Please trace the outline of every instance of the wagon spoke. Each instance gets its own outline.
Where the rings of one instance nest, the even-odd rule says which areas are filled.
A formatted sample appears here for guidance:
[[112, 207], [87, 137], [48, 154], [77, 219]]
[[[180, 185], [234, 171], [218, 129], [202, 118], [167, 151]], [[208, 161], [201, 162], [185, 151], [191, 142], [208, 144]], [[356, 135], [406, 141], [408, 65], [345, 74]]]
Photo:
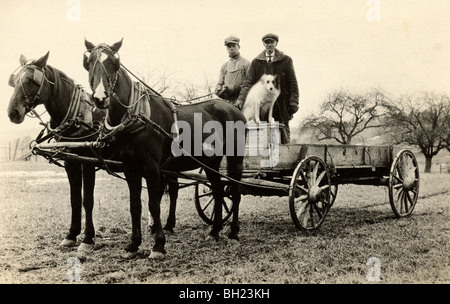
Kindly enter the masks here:
[[409, 211], [409, 205], [410, 207], [413, 203], [412, 199], [408, 191], [406, 191], [405, 194], [406, 194], [405, 197], [405, 210], [407, 214]]
[[309, 213], [310, 218], [311, 220], [311, 224], [313, 228], [314, 226], [314, 221], [313, 208], [314, 210], [313, 205], [316, 205], [314, 204], [310, 204]]
[[397, 162], [397, 165], [396, 170], [398, 174], [401, 181], [403, 181], [404, 177], [403, 179], [403, 175], [401, 171], [401, 169], [403, 168], [399, 167], [400, 160], [398, 164]]
[[329, 186], [331, 185], [325, 184], [327, 185], [324, 185], [318, 188], [322, 189], [320, 190], [325, 190], [331, 187]]
[[311, 185], [310, 183], [306, 178], [303, 172], [303, 171], [298, 172], [300, 173], [301, 179], [305, 182], [308, 187], [312, 186]]
[[401, 191], [400, 193], [398, 202], [400, 207], [400, 213], [403, 213], [403, 205], [404, 195], [404, 191]]
[[302, 191], [306, 193], [308, 193], [308, 189], [304, 187], [297, 184], [296, 183], [296, 187]]
[[298, 201], [304, 201], [308, 199], [308, 195], [301, 195], [298, 199]]
[[224, 208], [227, 213], [230, 213], [230, 211], [228, 207], [226, 202], [224, 200], [222, 204]]
[[296, 214], [298, 219], [302, 219], [300, 218], [304, 217], [304, 214], [306, 210], [306, 208], [308, 204], [308, 202], [304, 203], [301, 203], [298, 210], [297, 210]]
[[322, 171], [317, 179], [315, 184], [320, 184], [320, 183], [325, 175], [326, 173], [326, 171]]
[[322, 212], [320, 210], [319, 206], [316, 204], [314, 204], [314, 208], [317, 213], [319, 217], [320, 218], [324, 217], [322, 216]]
[[402, 187], [404, 185], [402, 183], [398, 183], [393, 186], [394, 189], [398, 189]]
[[201, 198], [205, 196], [208, 196], [212, 195], [212, 191], [208, 191], [210, 192], [206, 192], [200, 195], [197, 196], [200, 198]]
[[394, 171], [393, 177], [399, 181], [401, 183], [403, 183], [403, 179], [399, 177], [397, 175], [396, 176]]
[[211, 197], [207, 203], [206, 204], [204, 208], [202, 208], [203, 213], [207, 208], [208, 208], [212, 201], [214, 201], [214, 197]]
[[314, 166], [311, 178], [312, 183], [314, 186], [317, 182], [317, 175], [319, 167], [319, 162], [316, 162]]

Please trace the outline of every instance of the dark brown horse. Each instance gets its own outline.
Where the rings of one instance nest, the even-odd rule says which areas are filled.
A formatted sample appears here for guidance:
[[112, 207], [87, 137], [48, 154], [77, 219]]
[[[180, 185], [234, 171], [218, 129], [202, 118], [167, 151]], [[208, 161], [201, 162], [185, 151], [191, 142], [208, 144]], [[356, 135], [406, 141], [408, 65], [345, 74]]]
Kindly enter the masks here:
[[[20, 59], [20, 65], [17, 72], [11, 75], [9, 84], [15, 88], [8, 107], [8, 115], [12, 123], [21, 124], [29, 112], [35, 113], [34, 108], [42, 103], [51, 117], [49, 129], [65, 141], [86, 141], [98, 139], [98, 130], [94, 127], [100, 125], [107, 111], [95, 108], [91, 95], [86, 92], [63, 72], [47, 64], [49, 53], [37, 60], [28, 60], [21, 54]], [[85, 228], [83, 238], [78, 250], [85, 253], [93, 249], [95, 233], [92, 216], [94, 202], [95, 166], [71, 161], [65, 161], [64, 165], [70, 185], [70, 198], [72, 214], [69, 232], [59, 246], [71, 247], [76, 245], [76, 238], [81, 232], [82, 205], [85, 211]], [[174, 183], [169, 186], [170, 200], [170, 212], [165, 229], [172, 231], [175, 224], [175, 208], [178, 189], [178, 184]], [[77, 150], [75, 153], [92, 156], [92, 152], [88, 150]], [[112, 149], [103, 149], [104, 156], [111, 155]]]
[[[228, 176], [235, 181], [241, 181], [243, 166], [243, 153], [237, 153], [245, 143], [245, 131], [238, 134], [238, 129], [227, 129], [227, 122], [241, 122], [243, 126], [247, 122], [242, 113], [234, 106], [219, 99], [179, 107], [175, 111], [165, 99], [149, 90], [141, 90], [147, 98], [131, 98], [139, 84], [133, 82], [126, 71], [121, 65], [118, 51], [122, 45], [122, 41], [109, 46], [105, 44], [95, 45], [86, 40], [87, 53], [84, 57], [84, 67], [89, 73], [89, 82], [93, 93], [94, 101], [99, 108], [108, 108], [108, 113], [105, 122], [109, 129], [119, 130], [115, 135], [116, 145], [120, 152], [130, 194], [130, 210], [132, 221], [132, 229], [131, 242], [124, 248], [130, 257], [135, 255], [142, 241], [141, 226], [141, 186], [142, 178], [146, 178], [149, 198], [149, 209], [155, 223], [155, 241], [150, 258], [162, 257], [165, 253], [165, 236], [161, 226], [160, 215], [160, 204], [165, 182], [162, 170], [185, 171], [203, 167], [211, 184], [215, 203], [214, 207], [215, 215], [210, 235], [217, 239], [222, 228], [222, 212], [224, 189], [218, 172], [223, 155], [227, 156]], [[221, 153], [207, 156], [204, 150], [194, 157], [185, 156], [173, 157], [174, 140], [171, 136], [175, 119], [189, 129], [188, 137], [192, 142], [200, 140], [203, 144], [207, 136], [201, 132], [206, 123], [213, 122], [223, 130], [221, 146]], [[230, 189], [233, 203], [233, 217], [229, 238], [238, 239], [239, 226], [238, 219], [240, 196], [239, 184], [232, 181]], [[196, 131], [195, 123], [199, 123], [200, 133]]]

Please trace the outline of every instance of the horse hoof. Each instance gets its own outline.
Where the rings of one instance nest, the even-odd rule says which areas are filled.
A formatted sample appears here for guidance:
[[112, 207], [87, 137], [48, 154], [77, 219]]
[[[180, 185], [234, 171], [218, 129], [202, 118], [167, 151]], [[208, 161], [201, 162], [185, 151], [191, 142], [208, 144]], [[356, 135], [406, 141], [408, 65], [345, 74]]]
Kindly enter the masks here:
[[173, 227], [168, 226], [164, 226], [166, 227], [163, 227], [163, 231], [164, 230], [169, 233], [175, 233]]
[[233, 245], [239, 245], [240, 243], [239, 239], [229, 238], [228, 240], [228, 244]]
[[127, 260], [135, 258], [137, 256], [137, 252], [126, 252], [120, 255], [122, 256], [119, 256], [123, 259], [126, 259]]
[[90, 244], [84, 243], [82, 242], [77, 249], [77, 252], [83, 254], [89, 254], [93, 252], [94, 248], [94, 244]]
[[215, 236], [209, 235], [206, 237], [206, 241], [211, 242], [209, 241], [213, 241], [218, 242], [220, 238], [218, 237], [220, 236]]
[[153, 251], [152, 249], [150, 256], [149, 254], [149, 259], [151, 259], [155, 260], [164, 258], [165, 255], [162, 253], [157, 251]]
[[239, 242], [239, 238], [237, 234], [234, 234], [230, 233], [229, 235], [228, 233], [228, 238], [229, 240], [233, 240]]
[[59, 245], [59, 247], [69, 248], [70, 247], [75, 247], [76, 243], [76, 241], [74, 240], [64, 239]]

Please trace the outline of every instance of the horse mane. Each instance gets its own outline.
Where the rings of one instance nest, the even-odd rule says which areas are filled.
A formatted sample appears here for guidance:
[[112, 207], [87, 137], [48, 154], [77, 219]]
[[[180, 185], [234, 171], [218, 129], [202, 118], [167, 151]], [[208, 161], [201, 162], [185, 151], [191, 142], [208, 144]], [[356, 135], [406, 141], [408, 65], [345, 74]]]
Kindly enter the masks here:
[[67, 89], [72, 86], [75, 85], [75, 81], [62, 71], [49, 65], [46, 65], [47, 71], [45, 72], [49, 71], [53, 79], [53, 81], [55, 86], [55, 90], [59, 91], [62, 90]]
[[[60, 70], [49, 65], [45, 65], [45, 71], [47, 79], [51, 82], [53, 87], [51, 101], [52, 99], [52, 103], [57, 103], [61, 105], [63, 101], [66, 101], [68, 108], [71, 101], [76, 85], [75, 81]], [[59, 116], [51, 117], [50, 124], [53, 129], [62, 122], [61, 121], [65, 115]]]

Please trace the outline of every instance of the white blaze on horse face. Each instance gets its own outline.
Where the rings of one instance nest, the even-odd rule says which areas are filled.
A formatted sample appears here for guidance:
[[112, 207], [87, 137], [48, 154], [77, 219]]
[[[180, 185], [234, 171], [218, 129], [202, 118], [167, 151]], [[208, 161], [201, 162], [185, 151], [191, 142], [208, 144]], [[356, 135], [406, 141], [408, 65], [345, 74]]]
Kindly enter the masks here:
[[104, 53], [101, 53], [99, 60], [101, 64], [102, 63], [104, 62], [104, 59], [105, 61], [108, 57], [108, 55]]
[[96, 88], [93, 89], [94, 91], [93, 97], [101, 101], [105, 100], [107, 98], [106, 94], [106, 90], [103, 84], [103, 79], [100, 79], [100, 80]]

